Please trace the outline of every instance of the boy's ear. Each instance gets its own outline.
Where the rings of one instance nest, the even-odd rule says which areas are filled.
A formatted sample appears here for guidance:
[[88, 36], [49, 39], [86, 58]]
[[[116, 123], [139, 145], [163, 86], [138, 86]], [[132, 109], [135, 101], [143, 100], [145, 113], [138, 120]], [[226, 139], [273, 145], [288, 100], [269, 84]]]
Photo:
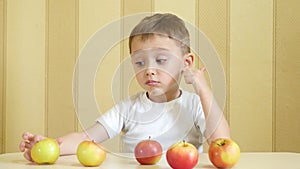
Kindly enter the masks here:
[[189, 67], [193, 66], [194, 60], [195, 59], [193, 54], [191, 53], [189, 53], [185, 55], [184, 58], [185, 65]]

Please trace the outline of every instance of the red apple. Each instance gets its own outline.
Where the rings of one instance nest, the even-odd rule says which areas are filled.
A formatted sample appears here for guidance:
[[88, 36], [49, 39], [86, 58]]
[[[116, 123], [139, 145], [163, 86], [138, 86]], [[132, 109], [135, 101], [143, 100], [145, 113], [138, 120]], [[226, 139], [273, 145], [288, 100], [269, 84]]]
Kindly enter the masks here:
[[99, 144], [93, 141], [83, 141], [78, 145], [76, 154], [77, 158], [82, 165], [91, 167], [96, 166], [98, 166], [105, 160], [106, 156], [106, 152], [103, 147]]
[[168, 164], [174, 169], [191, 169], [197, 164], [198, 160], [198, 152], [197, 148], [193, 145], [184, 141], [180, 141], [180, 142], [173, 144], [167, 151], [166, 156]]
[[230, 139], [226, 139], [221, 138], [217, 139], [210, 144], [208, 152], [210, 161], [212, 162], [215, 167], [220, 168], [230, 168], [235, 165], [238, 161], [240, 157], [240, 149], [237, 143]]
[[162, 153], [162, 147], [159, 142], [150, 139], [150, 136], [148, 140], [144, 140], [138, 143], [135, 148], [134, 152], [136, 160], [141, 164], [144, 165], [151, 165], [155, 164], [161, 159]]

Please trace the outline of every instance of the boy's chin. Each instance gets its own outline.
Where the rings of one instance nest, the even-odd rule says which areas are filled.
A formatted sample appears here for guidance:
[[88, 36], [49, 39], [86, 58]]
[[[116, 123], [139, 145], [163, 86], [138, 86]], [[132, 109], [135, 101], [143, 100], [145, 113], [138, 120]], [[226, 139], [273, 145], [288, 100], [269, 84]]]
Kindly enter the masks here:
[[161, 89], [159, 89], [155, 88], [157, 89], [148, 90], [147, 92], [149, 96], [156, 97], [166, 97], [165, 93], [166, 92]]

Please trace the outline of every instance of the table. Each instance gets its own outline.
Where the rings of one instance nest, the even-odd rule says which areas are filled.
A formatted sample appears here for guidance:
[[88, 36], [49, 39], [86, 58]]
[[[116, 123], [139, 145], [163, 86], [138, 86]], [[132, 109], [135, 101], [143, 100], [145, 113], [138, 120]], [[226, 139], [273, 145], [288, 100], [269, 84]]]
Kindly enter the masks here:
[[[241, 158], [237, 165], [232, 168], [236, 169], [300, 169], [300, 153], [241, 153]], [[75, 169], [86, 168], [81, 165], [78, 161], [75, 155], [68, 156], [64, 156], [60, 157], [56, 163], [52, 165], [37, 165], [29, 162], [24, 159], [22, 153], [9, 153], [5, 154], [0, 154], [0, 168], [3, 169], [36, 169], [34, 168], [42, 169], [46, 168], [57, 169]], [[166, 169], [170, 168], [168, 164], [164, 155], [158, 164], [154, 165], [147, 166], [139, 165], [133, 157], [133, 154], [116, 154], [108, 153], [106, 159], [100, 166], [95, 168], [106, 169]], [[200, 153], [199, 156], [199, 160], [198, 165], [194, 168], [203, 169], [211, 169], [215, 168], [210, 162], [206, 153]]]

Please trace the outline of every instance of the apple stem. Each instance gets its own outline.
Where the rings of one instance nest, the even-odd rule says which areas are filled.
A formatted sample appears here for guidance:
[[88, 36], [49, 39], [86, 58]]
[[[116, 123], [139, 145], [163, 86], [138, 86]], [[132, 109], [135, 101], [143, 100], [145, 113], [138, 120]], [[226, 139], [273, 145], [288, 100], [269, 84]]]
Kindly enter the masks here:
[[151, 138], [151, 136], [149, 136], [149, 141]]
[[218, 143], [219, 146], [224, 146], [225, 145], [225, 141], [220, 142], [222, 143]]

